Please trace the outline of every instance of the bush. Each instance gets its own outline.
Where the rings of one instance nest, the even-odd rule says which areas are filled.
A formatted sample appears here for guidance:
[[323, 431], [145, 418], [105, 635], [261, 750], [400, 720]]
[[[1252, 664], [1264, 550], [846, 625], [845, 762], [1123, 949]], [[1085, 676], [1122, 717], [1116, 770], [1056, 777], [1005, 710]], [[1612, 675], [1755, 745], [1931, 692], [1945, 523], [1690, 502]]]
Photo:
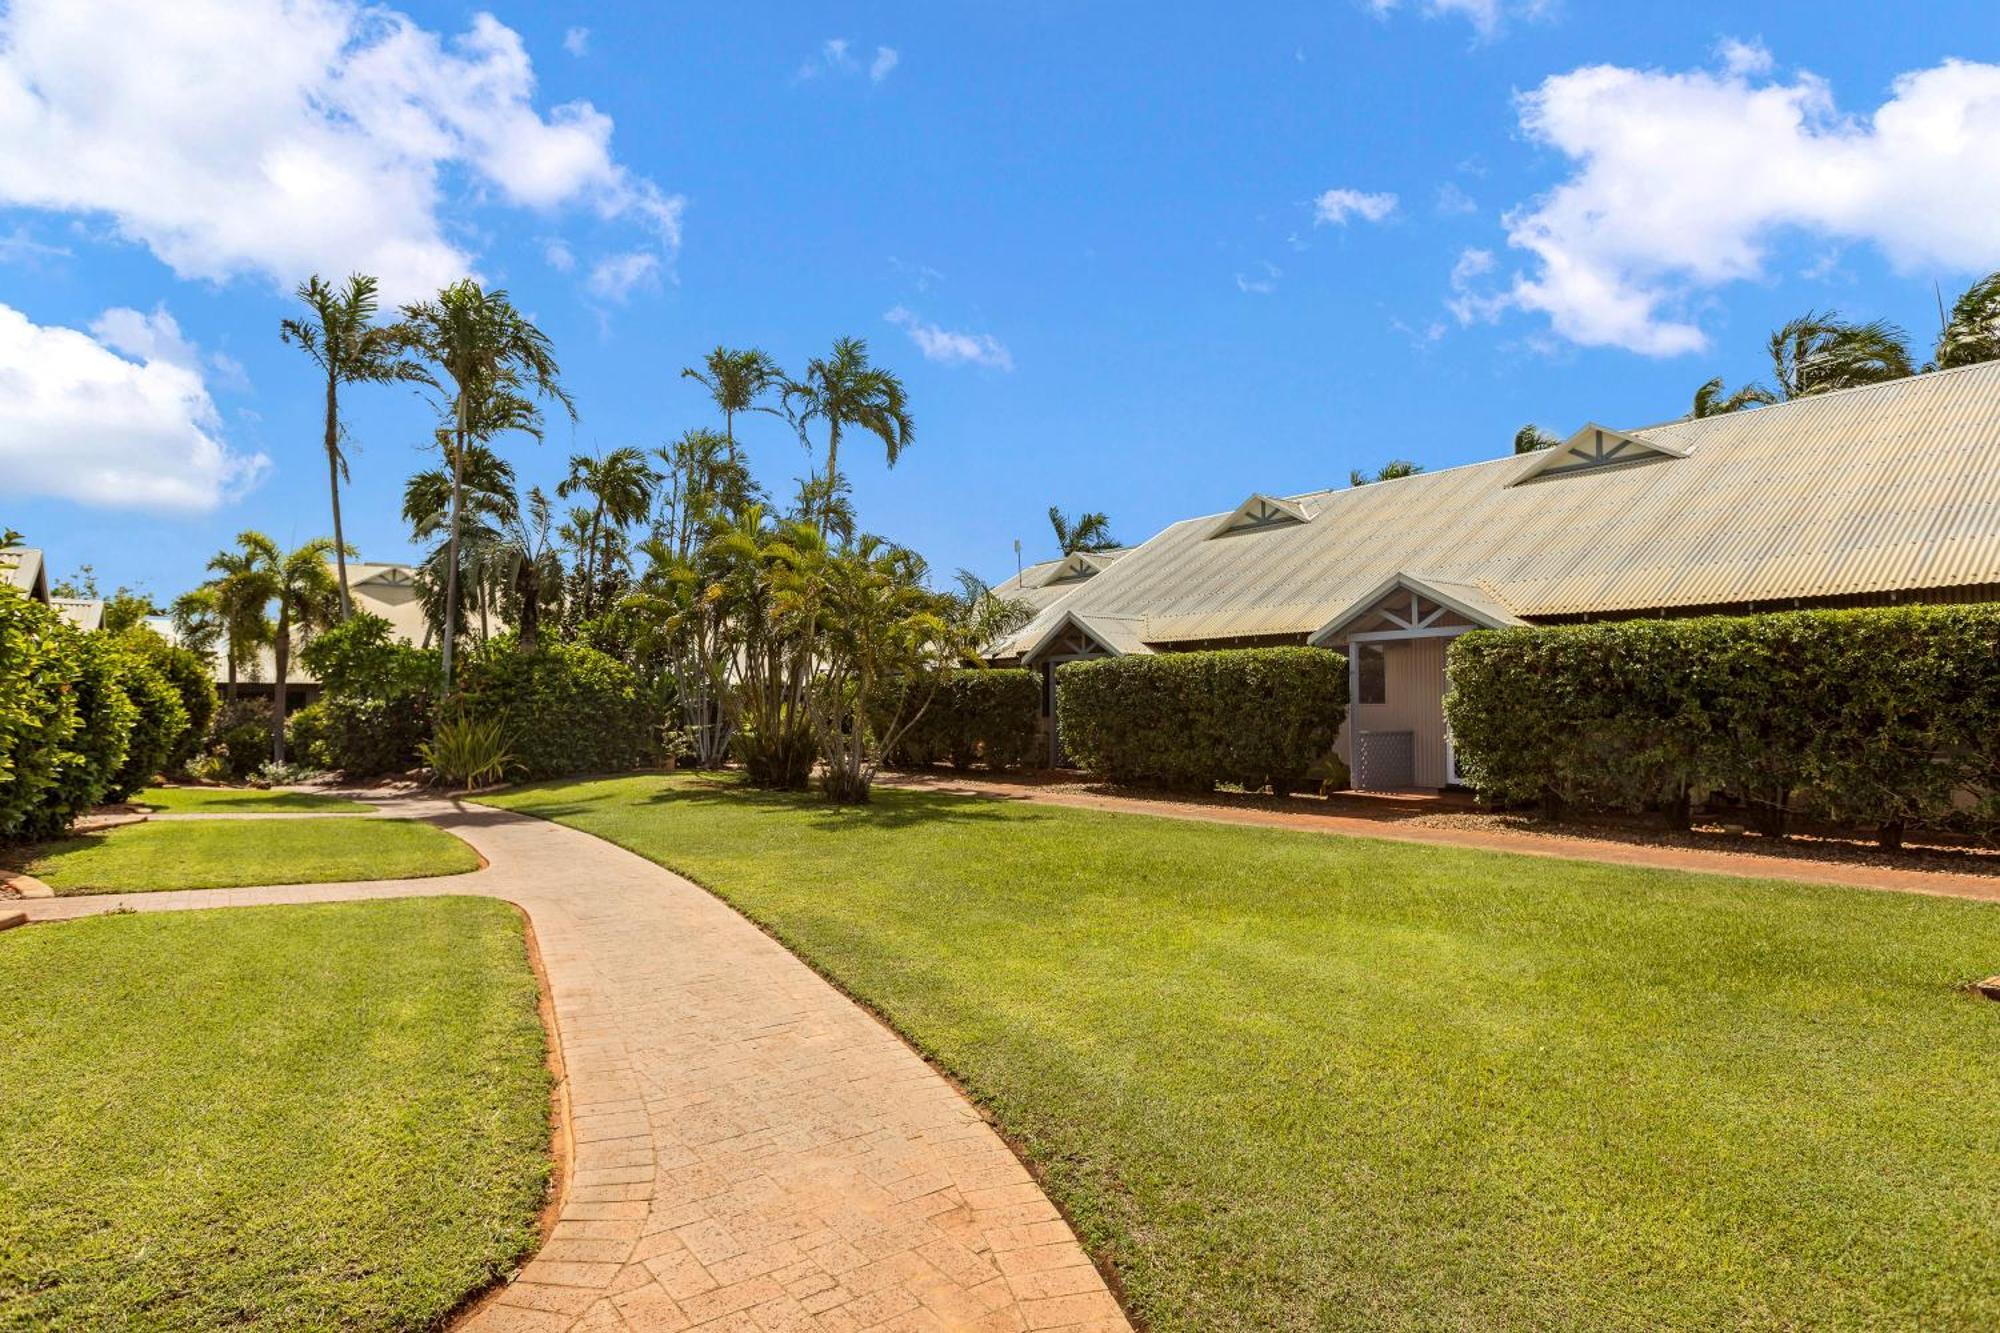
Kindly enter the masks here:
[[1799, 810], [1847, 823], [1880, 825], [1892, 839], [1905, 824], [1993, 826], [2000, 817], [2000, 606], [1950, 606], [1807, 612], [1480, 631], [1464, 635], [1450, 649], [1447, 712], [1461, 768], [1483, 794], [1502, 802], [1539, 801], [1595, 810], [1667, 809], [1678, 823], [1692, 805], [1719, 793], [1743, 804], [1766, 831], [1782, 832], [1788, 811]]
[[920, 718], [907, 729], [887, 761], [898, 767], [923, 767], [946, 761], [963, 770], [978, 762], [997, 771], [1019, 767], [1033, 756], [1040, 701], [1040, 684], [1034, 672], [1017, 669], [962, 669], [937, 688]]
[[421, 756], [437, 777], [448, 782], [462, 782], [465, 790], [504, 780], [508, 773], [519, 768], [519, 760], [511, 748], [505, 720], [499, 717], [475, 719], [465, 714], [440, 722], [432, 739], [420, 746]]
[[123, 800], [161, 775], [189, 734], [188, 715], [180, 692], [146, 655], [114, 648], [123, 668], [119, 683], [137, 709], [137, 719], [130, 736], [126, 755], [103, 799], [113, 801]]
[[33, 840], [60, 835], [75, 816], [103, 802], [113, 790], [114, 781], [126, 762], [140, 711], [125, 689], [125, 678], [130, 662], [111, 637], [99, 634], [69, 634], [78, 669], [70, 690], [78, 725], [63, 749], [53, 782], [43, 796], [38, 810], [22, 821], [18, 835]]
[[[266, 700], [241, 699], [225, 704], [216, 712], [204, 752], [221, 762], [220, 775], [230, 781], [243, 782], [271, 757], [270, 705]], [[202, 767], [211, 776], [218, 771], [212, 762]]]
[[432, 713], [429, 693], [408, 693], [384, 699], [327, 694], [292, 715], [288, 725], [288, 742], [302, 759], [319, 769], [343, 771], [349, 778], [364, 778], [409, 769], [417, 764], [421, 744], [431, 733]]
[[1306, 780], [1329, 756], [1348, 707], [1347, 660], [1337, 653], [1311, 648], [1269, 648], [1133, 656], [1068, 664], [1057, 670], [1057, 714], [1063, 746], [1077, 763], [1111, 781], [1205, 791], [1219, 782], [1239, 782], [1251, 791], [1267, 785], [1284, 795]]
[[442, 671], [438, 651], [418, 648], [396, 639], [389, 621], [371, 613], [357, 612], [348, 619], [319, 633], [300, 650], [300, 662], [321, 684], [325, 694], [357, 698], [383, 698], [434, 691]]
[[0, 841], [28, 836], [43, 826], [63, 772], [68, 744], [79, 724], [74, 688], [82, 668], [75, 632], [53, 612], [9, 585], [0, 585]]
[[140, 626], [118, 635], [118, 640], [123, 647], [148, 661], [177, 691], [187, 718], [187, 726], [163, 767], [164, 772], [179, 769], [191, 758], [208, 732], [219, 701], [212, 677], [212, 664], [199, 654], [173, 644], [149, 628]]
[[660, 752], [660, 719], [630, 668], [590, 646], [545, 641], [533, 652], [522, 651], [510, 636], [498, 637], [465, 658], [455, 702], [463, 714], [484, 719], [506, 718], [511, 747], [521, 772], [529, 779], [630, 769], [656, 760]]

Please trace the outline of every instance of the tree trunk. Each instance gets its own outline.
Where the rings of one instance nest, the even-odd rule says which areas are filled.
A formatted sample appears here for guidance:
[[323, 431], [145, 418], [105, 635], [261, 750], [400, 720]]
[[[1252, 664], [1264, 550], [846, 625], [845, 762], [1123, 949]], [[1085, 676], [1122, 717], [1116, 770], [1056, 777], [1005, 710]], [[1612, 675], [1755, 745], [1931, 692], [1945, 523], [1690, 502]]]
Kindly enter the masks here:
[[1877, 833], [1878, 846], [1886, 850], [1900, 850], [1903, 845], [1906, 828], [1904, 820], [1897, 818], [1885, 821], [1880, 826]]
[[328, 377], [326, 400], [325, 443], [329, 465], [333, 530], [338, 576], [341, 616], [343, 622], [351, 616], [351, 604], [339, 494], [338, 421], [336, 378], [330, 370]]
[[823, 537], [829, 532], [837, 492], [837, 454], [840, 431], [838, 419], [830, 422], [828, 461], [826, 475], [826, 493], [820, 530]]
[[272, 731], [273, 761], [283, 763], [286, 757], [285, 742], [286, 700], [289, 659], [289, 613], [281, 596], [278, 623], [274, 645], [275, 677], [272, 710]]
[[231, 636], [226, 649], [226, 682], [225, 697], [226, 701], [233, 704], [237, 698], [237, 656], [235, 642]]
[[458, 585], [462, 462], [465, 450], [466, 422], [465, 382], [460, 379], [456, 407], [447, 559], [447, 579], [444, 627], [441, 650], [444, 695], [450, 695], [453, 682], [454, 651], [457, 628], [457, 593]]
[[539, 576], [525, 575], [517, 579], [516, 589], [521, 598], [521, 604], [518, 637], [520, 647], [525, 651], [531, 652], [536, 650], [538, 643], [539, 619]]

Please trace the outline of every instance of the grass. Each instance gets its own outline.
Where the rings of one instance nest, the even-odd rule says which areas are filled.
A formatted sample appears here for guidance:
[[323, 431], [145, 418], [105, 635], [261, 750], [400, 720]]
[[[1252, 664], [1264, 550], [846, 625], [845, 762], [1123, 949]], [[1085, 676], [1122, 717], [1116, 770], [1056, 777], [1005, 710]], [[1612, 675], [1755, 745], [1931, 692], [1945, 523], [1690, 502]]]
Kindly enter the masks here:
[[420, 821], [377, 819], [147, 822], [66, 838], [32, 848], [23, 871], [47, 883], [59, 895], [191, 889], [423, 877], [453, 874], [478, 869], [478, 856], [466, 842]]
[[518, 914], [497, 901], [447, 898], [102, 917], [0, 935], [0, 1006], [9, 1032], [0, 1053], [0, 1329], [430, 1329], [467, 1295], [504, 1273], [533, 1248], [550, 1165], [545, 1041]]
[[856, 811], [682, 774], [533, 787], [484, 799], [603, 835], [709, 885], [873, 1006], [968, 1086], [1035, 1160], [1092, 1249], [1112, 1256], [1133, 1306], [1158, 1330], [2000, 1326], [2000, 1007], [1959, 987], [2000, 967], [2000, 912], [1990, 905], [898, 792]]
[[325, 812], [365, 813], [372, 809], [366, 803], [322, 794], [247, 788], [193, 786], [164, 786], [144, 789], [131, 798], [132, 803], [168, 813], [258, 813]]

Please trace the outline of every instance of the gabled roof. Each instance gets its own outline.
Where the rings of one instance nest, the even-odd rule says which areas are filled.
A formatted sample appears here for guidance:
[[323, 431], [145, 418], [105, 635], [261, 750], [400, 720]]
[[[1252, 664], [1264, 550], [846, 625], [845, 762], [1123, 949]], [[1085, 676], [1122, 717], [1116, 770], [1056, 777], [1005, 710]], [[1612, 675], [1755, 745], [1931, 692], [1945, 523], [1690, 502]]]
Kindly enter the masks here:
[[104, 604], [101, 599], [51, 598], [50, 606], [79, 630], [92, 631], [100, 628], [103, 622]]
[[1311, 517], [1242, 539], [1210, 540], [1224, 512], [1176, 522], [1043, 610], [1012, 642], [1033, 642], [1061, 613], [1142, 621], [1151, 645], [1312, 633], [1393, 575], [1412, 570], [1443, 593], [1451, 583], [1480, 587], [1520, 619], [1761, 604], [2000, 586], [2000, 361], [1696, 420], [1681, 420], [1619, 433], [1660, 454], [1658, 464], [1593, 467], [1526, 485], [1513, 484], [1536, 462], [1514, 455], [1356, 488], [1343, 487], [1288, 497]]
[[1020, 638], [1015, 641], [1015, 648], [1024, 666], [1038, 661], [1063, 640], [1067, 631], [1073, 631], [1090, 642], [1094, 649], [1112, 656], [1148, 655], [1153, 651], [1141, 638], [1141, 620], [1107, 616], [1086, 617], [1067, 613], [1052, 618], [1031, 640]]
[[1686, 450], [1666, 441], [1643, 439], [1636, 435], [1613, 430], [1594, 423], [1588, 423], [1563, 443], [1534, 453], [1513, 483], [1517, 485], [1532, 479], [1568, 475], [1609, 467], [1619, 467], [1646, 461], [1657, 461], [1686, 457]]
[[1400, 605], [1384, 613], [1403, 629], [1420, 629], [1441, 618], [1440, 613], [1451, 613], [1480, 627], [1491, 628], [1524, 624], [1491, 590], [1477, 583], [1398, 572], [1336, 613], [1307, 640], [1311, 644], [1331, 644], [1355, 623], [1391, 603], [1401, 603], [1400, 594], [1409, 594], [1409, 614], [1402, 615]]
[[1124, 552], [1120, 550], [1098, 552], [1078, 551], [1048, 564], [1052, 566], [1042, 578], [1039, 586], [1048, 587], [1077, 581], [1094, 576]]
[[0, 579], [28, 594], [31, 599], [45, 603], [49, 601], [48, 585], [43, 552], [37, 548], [11, 547], [0, 551]]
[[1261, 530], [1306, 522], [1310, 516], [1298, 501], [1254, 493], [1225, 517], [1209, 535], [1219, 537], [1235, 533]]

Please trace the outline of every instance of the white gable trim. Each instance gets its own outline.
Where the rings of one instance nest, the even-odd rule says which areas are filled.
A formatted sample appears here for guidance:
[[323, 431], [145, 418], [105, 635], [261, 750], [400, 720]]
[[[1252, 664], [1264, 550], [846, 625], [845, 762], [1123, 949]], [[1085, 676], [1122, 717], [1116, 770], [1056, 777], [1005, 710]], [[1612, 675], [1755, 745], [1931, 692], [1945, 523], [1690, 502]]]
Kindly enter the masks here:
[[1686, 449], [1659, 441], [1646, 440], [1590, 422], [1563, 443], [1530, 455], [1530, 461], [1509, 485], [1517, 485], [1534, 478], [1589, 472], [1605, 466], [1618, 465], [1654, 458], [1684, 458]]
[[[1387, 638], [1448, 637], [1464, 632], [1464, 627], [1439, 624], [1447, 611], [1480, 627], [1497, 628], [1526, 623], [1481, 588], [1440, 579], [1428, 579], [1400, 571], [1333, 616], [1307, 639], [1313, 646], [1329, 646], [1354, 622], [1379, 610], [1397, 629], [1357, 634], [1355, 638]], [[1397, 604], [1399, 591], [1408, 594], [1407, 607]], [[1422, 610], [1423, 601], [1433, 604], [1429, 611]]]
[[1240, 532], [1257, 531], [1307, 522], [1309, 517], [1303, 507], [1295, 501], [1255, 493], [1224, 517], [1208, 535], [1214, 538]]

